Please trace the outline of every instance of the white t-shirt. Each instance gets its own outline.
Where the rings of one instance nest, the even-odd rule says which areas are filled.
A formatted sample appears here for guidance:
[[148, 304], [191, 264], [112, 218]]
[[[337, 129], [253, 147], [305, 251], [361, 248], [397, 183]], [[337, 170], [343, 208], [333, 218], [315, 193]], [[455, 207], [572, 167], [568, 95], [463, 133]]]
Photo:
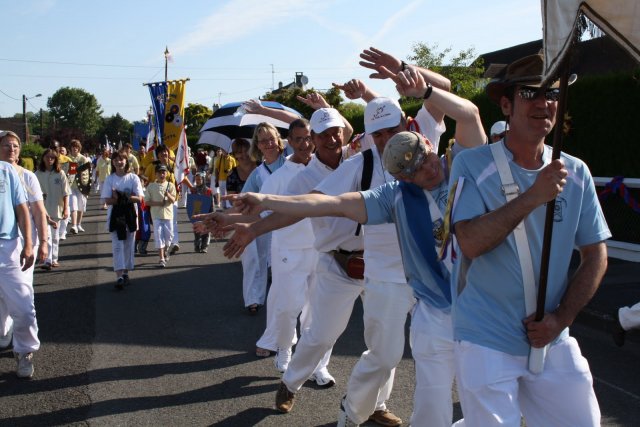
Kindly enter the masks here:
[[[369, 279], [379, 281], [402, 283], [406, 282], [396, 230], [394, 224], [380, 224], [363, 226], [360, 233], [364, 235], [364, 249], [365, 269], [364, 276]], [[338, 195], [348, 192], [360, 191], [364, 164], [364, 156], [359, 153], [341, 164], [338, 168], [314, 188], [327, 195]], [[373, 170], [370, 188], [375, 188], [388, 182], [393, 182], [394, 178], [383, 169], [380, 156], [376, 147], [371, 148], [373, 155]], [[350, 233], [355, 233], [355, 227]]]
[[30, 215], [32, 236], [32, 244], [34, 247], [39, 244], [38, 233], [32, 211], [31, 204], [39, 201], [43, 201], [43, 194], [38, 180], [35, 174], [27, 169], [21, 168], [18, 172], [22, 183], [27, 196]]
[[[114, 190], [130, 195], [139, 196], [143, 196], [143, 189], [140, 180], [136, 174], [128, 173], [123, 176], [119, 176], [115, 173], [112, 174], [108, 175], [104, 182], [101, 192], [101, 199], [106, 199], [112, 197]], [[110, 218], [113, 206], [109, 204], [108, 208], [106, 226], [108, 232], [109, 230]]]
[[[272, 248], [298, 249], [309, 248], [313, 248], [314, 236], [312, 227], [309, 217], [287, 227], [272, 232]], [[304, 164], [295, 163], [291, 161], [287, 160], [285, 164], [267, 178], [262, 185], [260, 192], [266, 194], [286, 195], [289, 183], [293, 181], [295, 176], [306, 167]]]
[[[315, 240], [314, 247], [320, 252], [328, 252], [339, 248], [348, 251], [355, 251], [362, 250], [364, 246], [361, 232], [359, 236], [354, 235], [358, 224], [350, 219], [339, 217], [320, 217], [311, 219]], [[306, 167], [296, 175], [296, 179], [291, 182], [287, 190], [291, 194], [306, 194], [314, 190], [317, 185], [334, 170], [321, 162], [314, 156]]]

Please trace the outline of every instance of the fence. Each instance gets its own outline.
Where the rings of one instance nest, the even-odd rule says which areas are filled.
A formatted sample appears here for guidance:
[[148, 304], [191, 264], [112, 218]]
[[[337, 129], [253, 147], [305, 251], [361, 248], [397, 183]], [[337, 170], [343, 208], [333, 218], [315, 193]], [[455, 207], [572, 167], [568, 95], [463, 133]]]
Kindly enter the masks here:
[[638, 202], [640, 198], [640, 179], [636, 178], [608, 177], [593, 177], [603, 210], [613, 237], [607, 241], [608, 251], [608, 256], [629, 261], [640, 262], [640, 206]]

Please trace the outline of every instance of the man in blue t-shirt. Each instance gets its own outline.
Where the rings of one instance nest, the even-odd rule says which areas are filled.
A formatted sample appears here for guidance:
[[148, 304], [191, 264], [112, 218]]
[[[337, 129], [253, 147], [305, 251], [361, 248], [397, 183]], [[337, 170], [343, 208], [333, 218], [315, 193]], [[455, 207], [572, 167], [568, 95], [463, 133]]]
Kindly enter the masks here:
[[[7, 347], [13, 340], [13, 348], [17, 363], [17, 375], [21, 378], [30, 378], [34, 371], [32, 359], [34, 352], [39, 349], [40, 343], [37, 336], [38, 331], [33, 300], [33, 288], [22, 272], [27, 270], [34, 264], [31, 224], [27, 195], [16, 170], [8, 162], [0, 162], [0, 276], [3, 280], [0, 284], [0, 303], [3, 307], [0, 311], [12, 317], [13, 326], [3, 320], [6, 316], [0, 316], [3, 321], [0, 325], [0, 349]], [[20, 138], [12, 131], [0, 131], [0, 150], [9, 153], [20, 149]]]
[[[462, 153], [457, 157], [451, 172], [450, 187], [456, 194], [451, 221], [462, 255], [456, 264], [453, 276], [453, 321], [458, 385], [466, 426], [520, 425], [521, 414], [529, 425], [596, 426], [600, 424], [600, 414], [588, 365], [574, 339], [568, 335], [568, 328], [596, 291], [606, 270], [607, 254], [604, 241], [610, 234], [596, 196], [594, 184], [588, 168], [581, 160], [563, 153], [559, 159], [551, 160], [551, 148], [543, 144], [555, 123], [558, 104], [557, 84], [541, 87], [543, 63], [541, 55], [532, 55], [511, 63], [498, 78], [490, 82], [486, 89], [490, 98], [500, 106], [508, 126], [505, 137], [499, 142]], [[534, 321], [536, 292], [539, 277], [546, 203], [556, 199], [544, 318]], [[569, 262], [575, 246], [580, 252], [581, 262], [573, 277], [568, 278]], [[546, 348], [546, 360], [536, 368], [530, 367], [527, 357], [542, 354], [541, 348]]]

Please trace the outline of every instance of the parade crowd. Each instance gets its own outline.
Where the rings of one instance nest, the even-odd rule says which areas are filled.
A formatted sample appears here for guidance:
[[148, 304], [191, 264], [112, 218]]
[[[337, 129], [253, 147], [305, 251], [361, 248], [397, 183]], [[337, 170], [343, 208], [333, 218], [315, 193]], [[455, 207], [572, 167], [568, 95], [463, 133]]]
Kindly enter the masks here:
[[[596, 291], [608, 266], [605, 240], [611, 237], [586, 163], [565, 153], [555, 160], [545, 140], [555, 125], [559, 91], [557, 81], [542, 86], [542, 57], [534, 54], [509, 64], [485, 89], [505, 117], [486, 134], [476, 105], [452, 93], [450, 80], [431, 70], [405, 63], [391, 54], [372, 48], [362, 51], [360, 65], [373, 70], [372, 78], [392, 79], [400, 96], [423, 100], [416, 117], [407, 117], [397, 100], [374, 92], [365, 82], [355, 79], [336, 85], [348, 99], [365, 101], [364, 134], [353, 135], [353, 126], [317, 92], [298, 99], [315, 110], [308, 120], [288, 111], [266, 107], [258, 99], [244, 102], [244, 110], [290, 124], [286, 141], [268, 121], [256, 125], [252, 140], [234, 139], [230, 151], [197, 149], [189, 161], [189, 173], [177, 183], [175, 154], [164, 145], [134, 153], [130, 143], [117, 150], [107, 147], [97, 156], [83, 155], [81, 141], [57, 142], [45, 150], [34, 173], [18, 166], [21, 140], [14, 132], [0, 132], [0, 275], [0, 349], [13, 343], [18, 377], [31, 378], [34, 372], [34, 354], [40, 346], [33, 294], [34, 267], [48, 271], [60, 267], [60, 241], [84, 231], [82, 220], [90, 194], [99, 197], [112, 243], [116, 290], [123, 291], [132, 279], [136, 255], [147, 255], [152, 239], [162, 269], [180, 249], [177, 209], [191, 206], [194, 252], [207, 253], [211, 236], [225, 238], [224, 255], [242, 259], [244, 307], [251, 316], [266, 308], [267, 327], [255, 346], [256, 357], [271, 357], [282, 378], [274, 399], [277, 411], [290, 412], [306, 380], [328, 388], [337, 382], [329, 371], [332, 347], [348, 325], [356, 299], [362, 298], [365, 348], [347, 381], [346, 395], [336, 405], [338, 426], [356, 426], [369, 421], [388, 427], [404, 423], [387, 405], [405, 345], [405, 323], [410, 316], [410, 344], [415, 364], [415, 394], [410, 426], [520, 426], [523, 418], [528, 426], [600, 426], [600, 412], [589, 367], [568, 328]], [[546, 204], [556, 199], [544, 318], [536, 320], [536, 286], [541, 262]], [[624, 331], [640, 324], [640, 307], [622, 308], [616, 343], [624, 342]], [[456, 386], [464, 418], [453, 420], [452, 388]], [[445, 115], [455, 122], [454, 138], [442, 142]], [[579, 266], [569, 278], [569, 265], [575, 246], [579, 253]]]

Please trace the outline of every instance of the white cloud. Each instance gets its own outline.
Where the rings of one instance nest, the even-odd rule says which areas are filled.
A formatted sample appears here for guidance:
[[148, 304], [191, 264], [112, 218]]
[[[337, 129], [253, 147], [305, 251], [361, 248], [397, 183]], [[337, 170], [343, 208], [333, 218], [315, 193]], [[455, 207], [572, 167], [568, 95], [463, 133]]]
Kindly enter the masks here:
[[196, 25], [194, 30], [186, 34], [177, 40], [171, 42], [172, 53], [183, 54], [191, 52], [205, 46], [209, 47], [222, 45], [237, 39], [280, 25], [290, 20], [307, 14], [310, 8], [314, 8], [315, 0], [235, 0], [228, 3], [210, 15], [205, 17]]

